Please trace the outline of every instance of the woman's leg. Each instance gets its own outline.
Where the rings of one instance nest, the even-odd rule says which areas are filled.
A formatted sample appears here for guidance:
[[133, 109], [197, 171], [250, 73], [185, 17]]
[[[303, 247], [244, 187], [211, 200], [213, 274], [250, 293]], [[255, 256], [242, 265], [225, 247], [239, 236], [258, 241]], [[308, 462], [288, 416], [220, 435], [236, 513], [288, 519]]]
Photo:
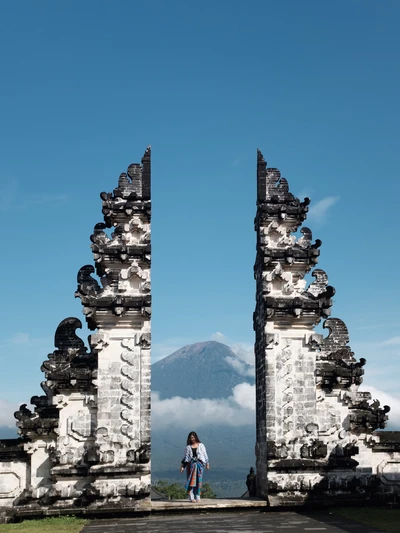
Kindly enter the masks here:
[[202, 486], [202, 481], [204, 469], [202, 465], [198, 463], [197, 474], [197, 481], [194, 494], [195, 494], [195, 497], [196, 501], [200, 501], [200, 498]]
[[195, 497], [193, 491], [193, 487], [190, 486], [193, 473], [192, 468], [194, 467], [191, 465], [187, 465], [186, 474], [187, 472], [187, 481], [186, 488], [188, 492], [188, 500], [191, 501], [195, 501]]

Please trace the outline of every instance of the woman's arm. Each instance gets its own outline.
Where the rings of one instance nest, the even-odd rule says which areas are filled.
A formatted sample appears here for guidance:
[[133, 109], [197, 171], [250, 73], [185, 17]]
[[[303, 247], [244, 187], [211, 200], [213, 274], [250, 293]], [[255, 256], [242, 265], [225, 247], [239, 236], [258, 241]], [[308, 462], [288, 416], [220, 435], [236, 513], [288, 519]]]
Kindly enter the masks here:
[[182, 460], [181, 462], [180, 473], [182, 473], [187, 465], [190, 461], [191, 448], [190, 446], [186, 446], [184, 451], [184, 455]]
[[204, 462], [207, 470], [210, 468], [208, 455], [207, 454], [206, 448], [204, 444], [202, 443], [200, 443], [201, 451], [203, 459]]

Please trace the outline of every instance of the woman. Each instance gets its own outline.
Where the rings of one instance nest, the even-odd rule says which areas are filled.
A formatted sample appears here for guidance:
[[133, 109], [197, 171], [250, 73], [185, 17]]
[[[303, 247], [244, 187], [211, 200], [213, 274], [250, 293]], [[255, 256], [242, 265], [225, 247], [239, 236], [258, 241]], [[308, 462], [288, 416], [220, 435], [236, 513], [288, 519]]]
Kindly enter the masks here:
[[185, 486], [188, 493], [188, 499], [192, 502], [199, 502], [200, 498], [204, 468], [209, 469], [209, 462], [205, 446], [200, 440], [196, 432], [193, 431], [189, 433], [187, 440], [187, 446], [185, 447], [184, 456], [181, 463], [180, 473], [182, 473], [186, 466], [187, 476], [187, 482]]

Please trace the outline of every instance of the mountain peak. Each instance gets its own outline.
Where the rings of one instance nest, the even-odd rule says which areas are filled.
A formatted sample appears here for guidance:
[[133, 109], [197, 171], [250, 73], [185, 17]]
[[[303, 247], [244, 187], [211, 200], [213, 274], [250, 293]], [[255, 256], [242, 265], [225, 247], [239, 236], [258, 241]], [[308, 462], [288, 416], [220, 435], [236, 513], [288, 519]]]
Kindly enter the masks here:
[[168, 356], [152, 365], [152, 390], [159, 393], [161, 399], [170, 398], [175, 396], [188, 397], [196, 399], [201, 398], [226, 398], [232, 394], [232, 389], [240, 383], [246, 382], [254, 385], [254, 368], [240, 358], [226, 345], [216, 341], [206, 341], [185, 346]]

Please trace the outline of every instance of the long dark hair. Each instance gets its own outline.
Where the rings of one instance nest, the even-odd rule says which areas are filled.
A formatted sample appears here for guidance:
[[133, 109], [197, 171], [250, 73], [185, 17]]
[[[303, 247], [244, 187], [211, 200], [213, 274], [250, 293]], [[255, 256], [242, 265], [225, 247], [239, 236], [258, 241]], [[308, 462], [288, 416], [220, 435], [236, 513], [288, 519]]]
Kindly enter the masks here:
[[196, 432], [192, 431], [188, 434], [187, 441], [187, 445], [190, 445], [191, 443], [190, 438], [192, 435], [195, 439], [196, 444], [197, 443], [201, 443], [201, 442]]

